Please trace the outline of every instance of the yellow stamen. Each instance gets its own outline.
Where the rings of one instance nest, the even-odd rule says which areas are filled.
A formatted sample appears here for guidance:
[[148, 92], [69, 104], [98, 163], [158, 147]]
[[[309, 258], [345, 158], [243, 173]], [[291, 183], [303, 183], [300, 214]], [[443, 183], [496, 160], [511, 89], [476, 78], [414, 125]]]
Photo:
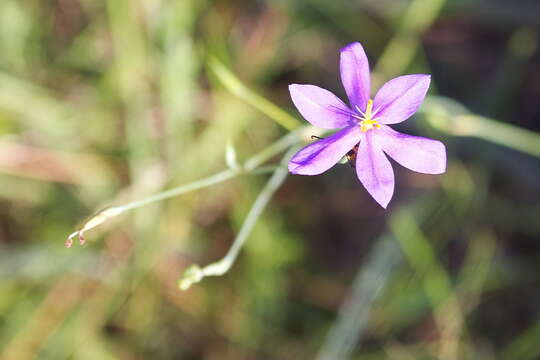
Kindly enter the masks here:
[[376, 120], [369, 119], [368, 121], [367, 119], [360, 122], [361, 131], [364, 132], [366, 132], [375, 128], [377, 129], [381, 127], [380, 126]]
[[373, 104], [373, 100], [370, 99], [367, 104], [366, 106], [366, 110], [362, 117], [358, 117], [359, 121], [360, 120], [359, 124], [362, 132], [366, 132], [375, 128], [376, 129], [380, 128], [380, 126], [377, 120], [371, 118], [372, 116]]
[[365, 118], [367, 120], [371, 119], [373, 104], [373, 100], [369, 99], [366, 107]]

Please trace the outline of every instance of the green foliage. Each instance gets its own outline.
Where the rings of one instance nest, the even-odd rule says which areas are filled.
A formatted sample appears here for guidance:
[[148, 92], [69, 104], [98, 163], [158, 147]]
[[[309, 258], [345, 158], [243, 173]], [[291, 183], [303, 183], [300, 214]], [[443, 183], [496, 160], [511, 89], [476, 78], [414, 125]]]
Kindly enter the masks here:
[[[540, 357], [538, 309], [539, 164], [540, 150], [537, 98], [540, 93], [537, 20], [540, 6], [533, 1], [506, 6], [503, 2], [426, 0], [350, 1], [302, 0], [292, 1], [106, 0], [61, 0], [51, 1], [1, 0], [0, 11], [0, 357], [7, 359], [449, 359], [534, 359]], [[321, 132], [304, 124], [292, 106], [286, 89], [289, 83], [311, 83], [340, 92], [336, 56], [338, 48], [354, 40], [364, 43], [374, 69], [374, 82], [380, 84], [397, 74], [417, 72], [432, 73], [430, 96], [418, 116], [407, 123], [415, 132], [444, 140], [449, 153], [448, 173], [437, 177], [419, 175], [395, 169], [400, 180], [394, 204], [385, 213], [367, 196], [346, 164], [318, 177], [285, 176], [286, 149]], [[66, 236], [81, 228], [87, 240], [86, 246], [62, 247]], [[188, 291], [178, 290], [178, 280], [189, 268], [193, 277]], [[205, 268], [214, 276], [194, 284]]]

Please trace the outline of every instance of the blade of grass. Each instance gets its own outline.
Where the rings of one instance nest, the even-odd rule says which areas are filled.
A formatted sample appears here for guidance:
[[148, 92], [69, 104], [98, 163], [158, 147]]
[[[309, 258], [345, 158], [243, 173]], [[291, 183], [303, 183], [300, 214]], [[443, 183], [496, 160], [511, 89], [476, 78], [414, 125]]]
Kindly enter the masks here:
[[407, 9], [402, 21], [394, 36], [386, 47], [377, 64], [376, 71], [388, 78], [394, 77], [402, 73], [411, 62], [420, 44], [420, 37], [424, 32], [437, 18], [447, 0], [415, 0], [410, 3]]
[[466, 109], [451, 99], [431, 96], [421, 110], [429, 124], [438, 130], [456, 136], [465, 136], [478, 138], [522, 152], [535, 157], [540, 157], [540, 134], [514, 125], [504, 123], [482, 116], [466, 113]]
[[317, 360], [339, 360], [349, 358], [354, 348], [359, 342], [366, 329], [371, 307], [384, 289], [392, 273], [399, 262], [401, 256], [399, 249], [393, 240], [387, 234], [378, 239], [370, 253], [367, 261], [359, 270], [353, 282], [349, 295], [340, 308], [337, 321], [332, 327], [322, 347], [317, 356]]
[[[401, 243], [392, 232], [388, 232], [377, 240], [364, 266], [360, 267], [353, 283], [350, 293], [340, 309], [337, 321], [332, 327], [322, 347], [317, 356], [318, 360], [335, 360], [348, 359], [355, 347], [357, 348], [365, 330], [370, 312], [374, 304], [390, 280], [402, 257], [401, 252], [396, 244]], [[390, 223], [397, 221], [402, 214], [411, 211], [415, 214], [415, 218], [421, 223], [430, 212], [430, 202], [421, 199], [405, 209], [400, 209], [391, 216]], [[409, 241], [412, 233], [400, 233], [404, 241]]]
[[437, 258], [434, 249], [420, 228], [417, 221], [408, 211], [398, 211], [390, 220], [389, 224], [392, 231], [406, 257], [416, 271], [420, 274], [425, 291], [434, 311], [435, 320], [440, 331], [440, 344], [439, 355], [441, 359], [457, 359], [457, 353], [460, 333], [464, 323], [463, 315], [458, 300], [453, 291], [449, 275]]
[[211, 56], [208, 61], [207, 65], [210, 70], [217, 78], [223, 86], [236, 96], [263, 113], [278, 124], [288, 130], [292, 130], [300, 126], [300, 122], [295, 118], [268, 100], [247, 87], [222, 63], [215, 57]]

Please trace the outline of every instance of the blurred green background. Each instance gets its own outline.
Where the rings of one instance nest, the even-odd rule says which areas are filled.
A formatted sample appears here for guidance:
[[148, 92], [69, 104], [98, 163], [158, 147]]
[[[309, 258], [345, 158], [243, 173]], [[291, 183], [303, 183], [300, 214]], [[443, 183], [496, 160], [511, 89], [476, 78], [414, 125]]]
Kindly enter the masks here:
[[[269, 1], [215, 0], [1, 0], [0, 5], [0, 358], [4, 359], [198, 359], [540, 359], [540, 85], [540, 1], [467, 0], [281, 0]], [[394, 200], [384, 212], [360, 185], [347, 164], [316, 177], [289, 176], [259, 218], [236, 263], [225, 276], [208, 278], [182, 293], [176, 282], [190, 264], [209, 264], [225, 255], [269, 175], [247, 175], [126, 213], [87, 233], [88, 244], [64, 249], [63, 240], [94, 213], [226, 170], [225, 151], [227, 141], [233, 141], [240, 162], [259, 152], [287, 133], [282, 120], [304, 124], [288, 97], [288, 83], [313, 83], [345, 97], [338, 77], [339, 47], [360, 40], [369, 55], [376, 86], [397, 75], [420, 72], [433, 74], [430, 96], [419, 114], [396, 128], [402, 131], [443, 140], [448, 150], [448, 172], [440, 176], [420, 175], [394, 165], [397, 178]]]

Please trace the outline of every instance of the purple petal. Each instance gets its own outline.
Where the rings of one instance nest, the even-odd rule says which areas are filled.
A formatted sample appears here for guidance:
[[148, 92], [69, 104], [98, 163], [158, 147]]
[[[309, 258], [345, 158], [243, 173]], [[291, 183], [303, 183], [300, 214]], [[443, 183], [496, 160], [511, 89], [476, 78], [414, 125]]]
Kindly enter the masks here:
[[348, 96], [350, 104], [353, 109], [357, 106], [363, 111], [365, 110], [367, 102], [370, 98], [370, 77], [368, 60], [363, 48], [359, 42], [354, 42], [341, 49], [340, 67], [342, 83]]
[[392, 124], [401, 122], [407, 119], [417, 111], [424, 99], [430, 84], [430, 76], [422, 74], [400, 76], [393, 79], [384, 84], [377, 93], [374, 99], [374, 117], [384, 124]]
[[338, 161], [360, 141], [361, 133], [360, 128], [355, 125], [341, 130], [330, 136], [306, 146], [295, 154], [289, 162], [288, 167], [289, 171], [294, 174], [307, 175], [317, 175], [327, 170], [337, 163]]
[[384, 152], [379, 148], [374, 140], [373, 131], [369, 131], [362, 137], [357, 154], [356, 167], [357, 175], [360, 181], [372, 197], [385, 209], [393, 196], [394, 186], [394, 175], [392, 167]]
[[387, 126], [382, 125], [382, 128], [377, 130], [377, 143], [382, 149], [387, 154], [401, 165], [413, 171], [429, 174], [440, 174], [446, 172], [446, 155], [445, 146], [439, 141], [422, 137], [413, 136], [397, 132]]
[[320, 128], [329, 129], [342, 128], [351, 125], [351, 112], [345, 103], [329, 91], [313, 85], [308, 85], [290, 84], [289, 89], [292, 100], [296, 107], [305, 119], [315, 126]]

